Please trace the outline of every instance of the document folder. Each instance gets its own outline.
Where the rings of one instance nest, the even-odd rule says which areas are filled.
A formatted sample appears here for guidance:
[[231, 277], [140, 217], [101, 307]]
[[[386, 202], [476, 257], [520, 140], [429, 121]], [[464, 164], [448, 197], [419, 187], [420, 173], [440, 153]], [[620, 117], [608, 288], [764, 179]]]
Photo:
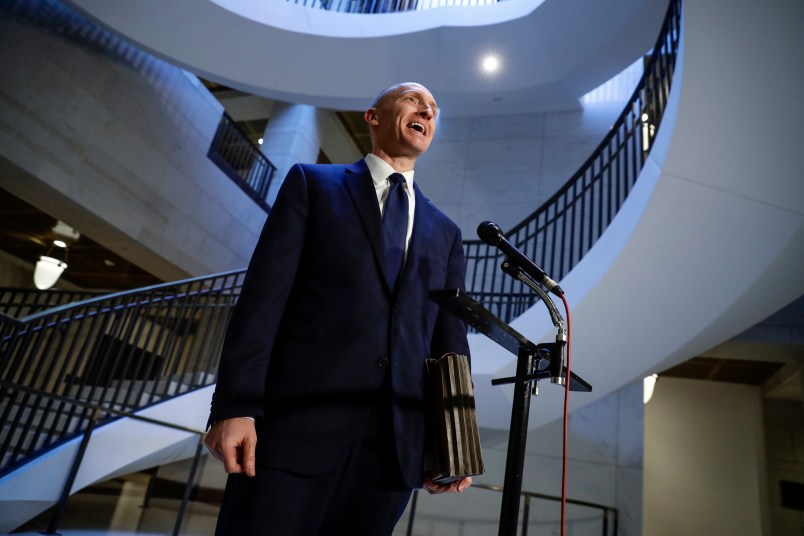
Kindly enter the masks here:
[[473, 385], [467, 356], [449, 353], [440, 358], [427, 360], [429, 391], [429, 408], [431, 433], [427, 469], [435, 482], [442, 484], [450, 483], [465, 477], [484, 473], [484, 469], [477, 423]]

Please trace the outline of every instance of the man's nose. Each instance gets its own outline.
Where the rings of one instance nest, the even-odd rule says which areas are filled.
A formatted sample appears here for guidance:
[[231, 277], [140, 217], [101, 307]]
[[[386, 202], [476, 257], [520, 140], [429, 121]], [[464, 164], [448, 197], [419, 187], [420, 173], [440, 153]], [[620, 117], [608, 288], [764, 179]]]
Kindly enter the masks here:
[[419, 112], [420, 115], [426, 119], [430, 119], [434, 116], [432, 107], [429, 105], [424, 105], [424, 109], [423, 107]]

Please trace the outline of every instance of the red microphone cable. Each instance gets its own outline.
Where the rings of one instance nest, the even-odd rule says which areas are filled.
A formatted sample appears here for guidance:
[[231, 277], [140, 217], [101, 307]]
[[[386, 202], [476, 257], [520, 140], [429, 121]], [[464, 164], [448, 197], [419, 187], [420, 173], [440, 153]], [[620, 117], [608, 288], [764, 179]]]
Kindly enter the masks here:
[[561, 536], [565, 536], [566, 487], [567, 473], [567, 455], [568, 433], [568, 402], [570, 387], [570, 382], [571, 338], [571, 332], [570, 311], [568, 303], [562, 292], [561, 297], [565, 309], [567, 329], [567, 354], [563, 416], [563, 445], [562, 468], [561, 512], [560, 531]]

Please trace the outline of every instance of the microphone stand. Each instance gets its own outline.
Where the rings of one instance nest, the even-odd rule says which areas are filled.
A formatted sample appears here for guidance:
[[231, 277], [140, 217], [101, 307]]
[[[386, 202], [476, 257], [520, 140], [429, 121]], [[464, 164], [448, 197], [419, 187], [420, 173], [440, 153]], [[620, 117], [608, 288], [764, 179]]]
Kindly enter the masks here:
[[[518, 528], [520, 500], [525, 456], [531, 395], [538, 396], [538, 380], [549, 376], [552, 382], [568, 387], [564, 370], [564, 349], [567, 339], [566, 325], [555, 304], [546, 292], [527, 274], [518, 266], [506, 259], [500, 267], [504, 273], [522, 282], [536, 293], [546, 305], [552, 321], [557, 330], [556, 342], [536, 345], [535, 350], [522, 345], [519, 349], [515, 376], [491, 380], [493, 385], [514, 383], [513, 403], [505, 472], [499, 530], [498, 536], [515, 536]], [[539, 367], [543, 360], [548, 362], [548, 372]], [[527, 518], [522, 523], [527, 524]]]
[[564, 350], [567, 340], [567, 331], [564, 321], [554, 303], [538, 283], [513, 262], [506, 260], [501, 267], [504, 272], [525, 284], [540, 296], [548, 309], [552, 321], [557, 329], [556, 342], [536, 345], [517, 332], [460, 289], [448, 289], [431, 291], [430, 298], [443, 307], [513, 354], [517, 355], [516, 375], [512, 377], [493, 379], [491, 385], [514, 384], [514, 389], [498, 536], [517, 536], [520, 504], [531, 395], [538, 395], [538, 380], [550, 378], [552, 383], [557, 383], [572, 391], [591, 392], [592, 386], [573, 372], [567, 377], [564, 361]]

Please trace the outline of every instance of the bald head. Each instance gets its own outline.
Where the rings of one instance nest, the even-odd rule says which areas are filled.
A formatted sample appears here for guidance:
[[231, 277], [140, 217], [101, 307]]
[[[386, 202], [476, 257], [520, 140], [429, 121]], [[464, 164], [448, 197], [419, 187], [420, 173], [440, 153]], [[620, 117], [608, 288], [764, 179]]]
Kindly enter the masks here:
[[417, 88], [429, 94], [430, 94], [426, 87], [421, 84], [414, 82], [406, 82], [395, 84], [381, 91], [374, 99], [370, 107], [373, 108], [377, 108], [382, 106], [387, 102], [392, 100], [397, 95], [409, 89]]

